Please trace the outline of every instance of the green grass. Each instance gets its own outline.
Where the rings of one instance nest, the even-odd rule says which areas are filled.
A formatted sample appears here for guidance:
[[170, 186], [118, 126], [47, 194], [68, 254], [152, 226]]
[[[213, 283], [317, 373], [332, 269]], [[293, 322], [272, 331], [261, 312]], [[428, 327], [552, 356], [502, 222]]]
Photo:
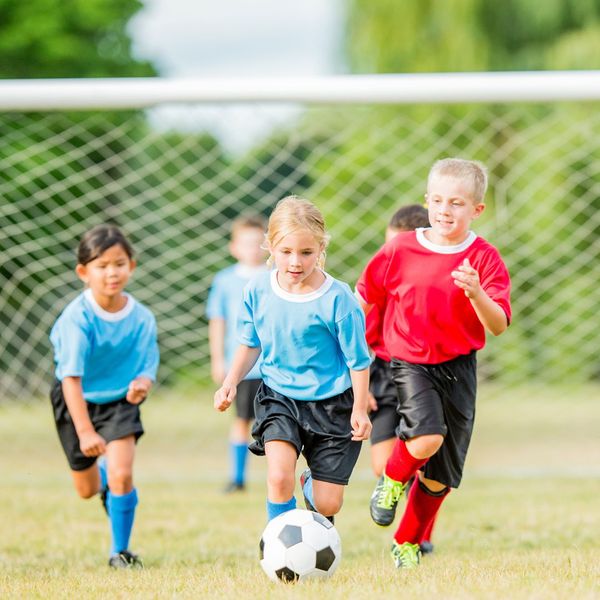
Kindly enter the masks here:
[[142, 407], [146, 432], [138, 447], [136, 478], [140, 500], [132, 547], [143, 555], [147, 568], [140, 572], [112, 572], [107, 568], [108, 527], [98, 499], [83, 501], [75, 497], [47, 402], [0, 405], [0, 597], [89, 598], [308, 598], [320, 595], [324, 598], [431, 597], [436, 593], [448, 598], [600, 598], [600, 481], [599, 388], [589, 387], [577, 391], [533, 388], [503, 391], [483, 388], [480, 394], [477, 421], [463, 484], [445, 502], [434, 537], [436, 551], [416, 571], [396, 571], [388, 554], [393, 529], [381, 529], [370, 523], [368, 501], [373, 484], [366, 444], [346, 495], [345, 506], [335, 522], [343, 541], [343, 560], [333, 579], [292, 586], [271, 583], [259, 568], [257, 544], [265, 521], [265, 459], [251, 457], [249, 492], [226, 498], [220, 492], [228, 474], [226, 436], [231, 416], [213, 412], [210, 392], [195, 390], [162, 390]]

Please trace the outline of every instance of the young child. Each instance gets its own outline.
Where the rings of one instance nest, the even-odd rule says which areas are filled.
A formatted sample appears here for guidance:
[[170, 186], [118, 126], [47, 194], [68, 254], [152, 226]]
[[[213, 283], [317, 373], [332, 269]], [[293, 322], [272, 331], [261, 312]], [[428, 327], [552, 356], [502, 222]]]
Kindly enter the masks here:
[[411, 487], [403, 516], [394, 537], [392, 556], [398, 568], [418, 566], [420, 555], [419, 543], [449, 491], [459, 485], [474, 421], [476, 386], [476, 352], [485, 344], [485, 330], [499, 336], [508, 327], [511, 315], [509, 274], [497, 250], [470, 230], [470, 225], [484, 210], [483, 200], [487, 185], [487, 172], [480, 163], [459, 159], [445, 159], [435, 163], [429, 173], [426, 198], [431, 227], [399, 234], [379, 250], [366, 267], [357, 284], [357, 290], [368, 308], [372, 304], [383, 310], [383, 332], [385, 345], [392, 358], [392, 370], [398, 393], [400, 421], [397, 440], [370, 501], [371, 516], [378, 525], [386, 526], [392, 523], [398, 501], [411, 477], [421, 468], [422, 473]]
[[[216, 274], [209, 293], [207, 304], [207, 314], [209, 321], [209, 344], [211, 360], [211, 372], [214, 382], [221, 386], [232, 361], [237, 345], [237, 323], [244, 287], [251, 278], [267, 269], [265, 262], [265, 253], [262, 248], [265, 232], [265, 223], [262, 217], [256, 216], [238, 217], [233, 223], [231, 232], [230, 253], [238, 262]], [[247, 453], [250, 425], [254, 417], [254, 398], [260, 384], [260, 373], [257, 363], [239, 384], [236, 399], [236, 417], [230, 430], [230, 452], [232, 468], [231, 478], [224, 491], [228, 493], [244, 490]]]
[[[400, 417], [397, 411], [397, 393], [391, 371], [390, 356], [383, 342], [382, 327], [380, 311], [374, 306], [369, 312], [366, 318], [366, 335], [368, 344], [375, 356], [370, 368], [370, 418], [372, 423], [371, 442], [371, 462], [373, 471], [378, 479], [383, 474], [385, 466], [395, 444], [397, 427], [400, 423]], [[385, 231], [385, 241], [389, 243], [400, 231], [411, 231], [429, 226], [428, 213], [422, 205], [414, 204], [402, 207], [394, 213]], [[423, 554], [432, 553], [431, 535], [434, 523], [432, 522], [418, 543]]]
[[85, 234], [78, 247], [76, 273], [87, 288], [66, 307], [53, 326], [50, 337], [54, 350], [56, 380], [50, 394], [58, 435], [70, 466], [75, 489], [82, 498], [89, 498], [99, 493], [109, 517], [112, 539], [109, 566], [115, 568], [142, 567], [142, 560], [128, 549], [138, 499], [132, 476], [136, 440], [143, 434], [139, 405], [146, 399], [156, 375], [159, 360], [155, 319], [149, 310], [123, 291], [136, 265], [132, 248], [119, 229], [110, 225], [99, 225]]
[[255, 442], [249, 447], [253, 453], [267, 456], [267, 515], [269, 520], [295, 507], [294, 486], [296, 462], [302, 451], [309, 468], [302, 474], [301, 483], [307, 507], [331, 518], [341, 509], [344, 491], [359, 454], [362, 440], [368, 439], [371, 427], [367, 414], [369, 353], [365, 338], [364, 314], [349, 287], [323, 271], [325, 252], [328, 240], [322, 215], [310, 201], [292, 196], [279, 202], [269, 220], [266, 245], [276, 268], [252, 280], [245, 288], [241, 318], [240, 345], [222, 387], [215, 393], [215, 409], [225, 411], [235, 399], [237, 385], [262, 354], [260, 365], [262, 380], [255, 402], [256, 419], [252, 432]]

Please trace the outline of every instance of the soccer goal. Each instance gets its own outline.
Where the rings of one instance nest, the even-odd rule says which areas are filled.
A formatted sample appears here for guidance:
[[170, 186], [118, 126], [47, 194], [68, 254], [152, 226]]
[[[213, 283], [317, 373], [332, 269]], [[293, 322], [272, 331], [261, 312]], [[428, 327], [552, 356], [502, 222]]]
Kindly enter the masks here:
[[239, 213], [268, 213], [279, 199], [293, 192], [311, 199], [323, 210], [332, 238], [326, 269], [352, 286], [366, 261], [381, 244], [387, 219], [401, 205], [422, 202], [428, 169], [438, 157], [457, 156], [482, 160], [491, 171], [487, 208], [475, 229], [501, 250], [513, 278], [513, 322], [507, 334], [490, 340], [480, 357], [480, 377], [509, 387], [538, 379], [552, 383], [589, 381], [600, 377], [598, 310], [600, 297], [600, 72], [463, 74], [259, 80], [160, 80], [0, 81], [0, 315], [2, 330], [0, 353], [0, 398], [23, 398], [45, 393], [53, 372], [48, 332], [59, 312], [81, 289], [74, 273], [76, 243], [84, 231], [101, 222], [117, 222], [132, 240], [140, 263], [129, 289], [157, 315], [162, 358], [160, 381], [170, 383], [180, 377], [209, 378], [205, 302], [213, 274], [230, 262], [227, 245], [230, 223]]

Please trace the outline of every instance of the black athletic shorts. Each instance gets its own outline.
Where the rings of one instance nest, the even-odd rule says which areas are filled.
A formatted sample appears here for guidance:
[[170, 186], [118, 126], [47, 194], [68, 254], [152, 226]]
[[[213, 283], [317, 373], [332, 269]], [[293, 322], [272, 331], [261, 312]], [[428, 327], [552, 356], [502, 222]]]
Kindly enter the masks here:
[[434, 365], [414, 364], [392, 358], [392, 373], [398, 392], [400, 422], [396, 432], [398, 437], [404, 440], [427, 434], [440, 434], [444, 436], [444, 442], [436, 454], [431, 457], [423, 468], [425, 477], [455, 488], [460, 484], [467, 451], [470, 442], [475, 416], [475, 403], [477, 383], [476, 376], [476, 352]]
[[324, 400], [312, 401], [293, 400], [269, 388], [263, 381], [255, 398], [255, 412], [256, 418], [252, 431], [254, 442], [248, 447], [254, 454], [264, 455], [266, 442], [277, 440], [288, 442], [294, 446], [298, 456], [303, 453], [314, 479], [336, 484], [347, 485], [351, 474], [360, 453], [361, 441], [352, 441], [350, 421], [354, 400], [351, 388], [340, 394]]
[[242, 381], [237, 385], [236, 406], [236, 413], [239, 418], [250, 421], [254, 419], [254, 399], [261, 383], [261, 379], [247, 379]]
[[[107, 443], [134, 434], [136, 441], [143, 435], [144, 431], [140, 417], [139, 405], [131, 404], [124, 399], [102, 404], [87, 402], [88, 414], [97, 433], [102, 436]], [[69, 412], [63, 395], [61, 381], [55, 380], [50, 392], [54, 418], [59, 438], [71, 469], [75, 471], [82, 471], [92, 466], [98, 458], [85, 456], [80, 449], [79, 439]]]
[[399, 424], [400, 418], [397, 411], [398, 405], [397, 391], [392, 377], [391, 364], [377, 357], [372, 363], [370, 369], [370, 381], [369, 388], [377, 403], [378, 410], [370, 412], [369, 416], [372, 423], [372, 430], [370, 438], [372, 445], [396, 437], [396, 430]]

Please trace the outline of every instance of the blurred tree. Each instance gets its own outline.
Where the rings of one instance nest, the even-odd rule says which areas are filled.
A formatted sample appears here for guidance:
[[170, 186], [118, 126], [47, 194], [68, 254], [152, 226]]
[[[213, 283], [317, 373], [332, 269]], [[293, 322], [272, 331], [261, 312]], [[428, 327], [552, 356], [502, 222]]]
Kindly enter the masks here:
[[352, 72], [424, 72], [557, 69], [600, 69], [600, 0], [549, 0], [541, 6], [537, 0], [506, 0], [502, 2], [490, 2], [486, 0], [406, 0], [400, 3], [393, 0], [350, 0], [347, 29], [346, 46]]
[[134, 60], [131, 55], [131, 42], [126, 27], [129, 20], [142, 6], [141, 0], [31, 0], [24, 2], [17, 0], [0, 0], [0, 78], [108, 77], [139, 76], [150, 76], [156, 74], [150, 63]]

